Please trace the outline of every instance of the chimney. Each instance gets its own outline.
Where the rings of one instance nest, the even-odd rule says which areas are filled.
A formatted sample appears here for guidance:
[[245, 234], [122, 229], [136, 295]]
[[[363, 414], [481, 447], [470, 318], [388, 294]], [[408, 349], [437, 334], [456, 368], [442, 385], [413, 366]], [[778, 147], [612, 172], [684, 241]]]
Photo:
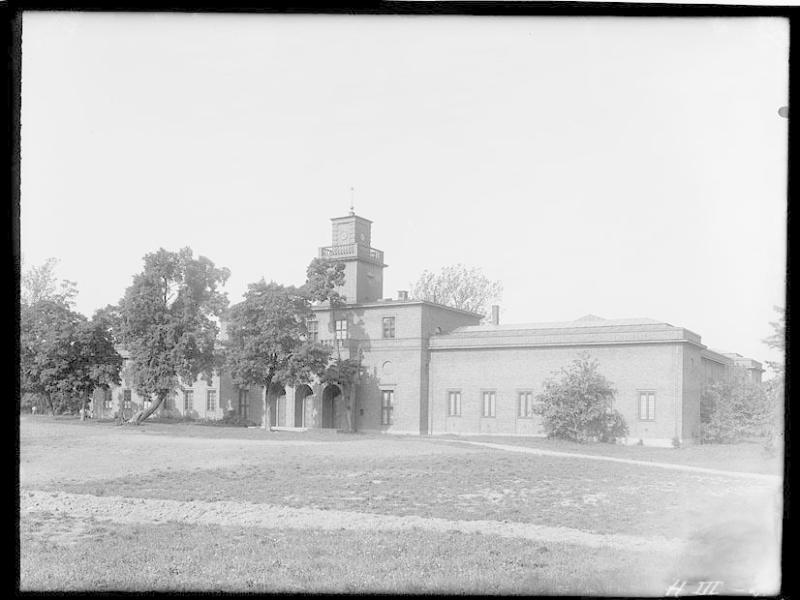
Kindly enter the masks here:
[[491, 308], [491, 324], [494, 325], [499, 325], [499, 312], [500, 308], [499, 305], [492, 305]]
[[398, 299], [402, 301], [407, 301], [408, 299], [408, 291], [406, 290], [399, 290], [397, 294], [398, 294]]

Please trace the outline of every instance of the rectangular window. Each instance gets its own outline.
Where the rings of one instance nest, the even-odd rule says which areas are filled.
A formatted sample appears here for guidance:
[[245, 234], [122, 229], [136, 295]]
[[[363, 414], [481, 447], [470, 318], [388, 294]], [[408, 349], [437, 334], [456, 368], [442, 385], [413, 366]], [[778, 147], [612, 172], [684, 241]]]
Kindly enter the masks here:
[[318, 321], [315, 319], [309, 319], [306, 323], [308, 334], [308, 340], [314, 342], [318, 341]]
[[217, 404], [217, 390], [207, 390], [207, 411], [215, 411]]
[[482, 409], [483, 407], [482, 416], [485, 417], [495, 417], [495, 405], [496, 395], [495, 391], [484, 391], [482, 394], [483, 398], [483, 402]]
[[391, 425], [393, 421], [392, 417], [393, 405], [393, 390], [382, 390], [382, 404], [381, 421], [382, 425]]
[[130, 389], [126, 389], [124, 390], [123, 391], [123, 408], [127, 409], [131, 407], [131, 391]]
[[347, 319], [340, 319], [335, 321], [335, 340], [343, 340], [347, 339]]
[[461, 416], [461, 391], [448, 391], [448, 416]]
[[655, 392], [640, 392], [639, 401], [639, 416], [640, 420], [645, 420], [650, 421], [655, 420]]
[[109, 388], [103, 391], [103, 408], [108, 409], [112, 408], [112, 392]]
[[184, 411], [188, 411], [193, 410], [193, 390], [184, 390]]
[[518, 393], [518, 417], [523, 418], [530, 418], [534, 416], [533, 405], [533, 394], [529, 391], [522, 391]]
[[383, 338], [395, 338], [395, 317], [383, 317]]

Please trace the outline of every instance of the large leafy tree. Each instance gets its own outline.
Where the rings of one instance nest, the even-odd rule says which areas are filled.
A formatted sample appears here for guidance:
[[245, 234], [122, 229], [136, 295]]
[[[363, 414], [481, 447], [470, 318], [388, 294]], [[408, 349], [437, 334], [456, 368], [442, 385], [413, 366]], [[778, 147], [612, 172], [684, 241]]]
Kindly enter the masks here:
[[303, 288], [306, 295], [313, 301], [328, 304], [330, 310], [329, 329], [334, 341], [336, 356], [328, 365], [320, 379], [324, 383], [332, 383], [338, 385], [347, 401], [346, 408], [347, 425], [349, 430], [354, 430], [353, 414], [356, 410], [357, 397], [356, 388], [360, 377], [361, 365], [361, 356], [342, 359], [340, 341], [335, 339], [335, 325], [338, 311], [344, 311], [347, 299], [338, 291], [345, 282], [345, 263], [336, 260], [314, 258], [307, 268], [307, 279]]
[[354, 432], [354, 419], [352, 415], [355, 414], [357, 397], [356, 392], [356, 387], [360, 381], [361, 369], [361, 358], [359, 354], [359, 358], [351, 358], [343, 359], [339, 356], [334, 360], [330, 362], [322, 375], [320, 379], [323, 383], [332, 383], [337, 385], [341, 388], [342, 392], [348, 403], [346, 407], [347, 429]]
[[26, 306], [32, 306], [42, 300], [51, 300], [65, 304], [70, 306], [77, 293], [75, 282], [67, 280], [58, 280], [55, 270], [59, 261], [55, 258], [49, 258], [41, 265], [34, 265], [23, 269], [21, 276], [21, 305]]
[[227, 340], [225, 344], [225, 365], [235, 384], [243, 386], [255, 385], [263, 386], [266, 391], [263, 399], [264, 413], [264, 428], [268, 430], [270, 420], [268, 396], [274, 382], [284, 385], [295, 385], [312, 381], [324, 372], [329, 360], [330, 350], [323, 345], [308, 341], [306, 323], [311, 314], [309, 299], [301, 290], [272, 282], [268, 283], [263, 280], [250, 284], [242, 302], [231, 307], [226, 320]]
[[120, 373], [123, 363], [122, 358], [115, 348], [111, 333], [103, 319], [94, 318], [90, 321], [83, 321], [75, 331], [73, 350], [75, 357], [68, 382], [73, 396], [79, 398], [81, 403], [81, 420], [85, 419], [86, 404], [96, 389], [101, 388], [107, 389], [112, 385], [118, 385], [120, 381]]
[[784, 373], [784, 360], [786, 335], [785, 322], [785, 309], [775, 306], [774, 308], [778, 314], [778, 320], [769, 323], [773, 330], [772, 334], [762, 341], [768, 346], [768, 347], [779, 352], [781, 356], [780, 361], [768, 361], [767, 365], [774, 371], [776, 375], [782, 378]]
[[570, 366], [563, 368], [544, 382], [544, 391], [537, 396], [538, 404], [533, 410], [543, 417], [543, 424], [549, 436], [580, 442], [596, 440], [610, 443], [627, 434], [627, 427], [621, 414], [613, 408], [615, 391], [612, 385], [598, 370], [598, 363], [585, 353], [574, 360]]
[[75, 403], [80, 403], [85, 412], [86, 402], [95, 389], [119, 383], [119, 374], [122, 364], [122, 357], [116, 352], [110, 333], [99, 319], [88, 320], [82, 315], [72, 310], [63, 299], [43, 299], [29, 306], [23, 304], [21, 316], [21, 385], [23, 392], [34, 394], [44, 398], [54, 415], [57, 408], [72, 408]]
[[[330, 309], [329, 332], [335, 338], [335, 325], [338, 311], [344, 309], [347, 299], [338, 291], [345, 282], [345, 264], [339, 261], [319, 258], [314, 258], [307, 267], [307, 278], [302, 290], [304, 295], [312, 302], [327, 303]], [[341, 359], [340, 347], [338, 341], [334, 339], [334, 343], [338, 359]]]
[[707, 385], [701, 395], [701, 443], [735, 443], [752, 436], [761, 436], [769, 433], [773, 414], [767, 386], [748, 381], [744, 374], [737, 374], [732, 378]]
[[478, 267], [467, 267], [461, 264], [443, 267], [438, 273], [425, 270], [412, 288], [412, 296], [417, 299], [429, 301], [489, 316], [491, 304], [499, 301], [502, 293], [502, 285], [500, 281], [490, 281]]
[[[133, 283], [126, 291], [120, 307], [121, 338], [130, 355], [134, 389], [144, 397], [154, 399], [150, 406], [131, 417], [134, 422], [141, 423], [158, 409], [182, 381], [194, 381], [201, 373], [210, 378], [216, 364], [215, 342], [218, 331], [218, 320], [228, 304], [227, 297], [220, 289], [229, 276], [228, 268], [217, 268], [212, 261], [202, 256], [195, 258], [190, 248], [184, 248], [175, 253], [162, 249], [144, 256], [144, 270], [134, 277]], [[108, 320], [113, 323], [114, 311], [109, 311]]]
[[773, 330], [771, 335], [763, 341], [770, 348], [780, 353], [780, 359], [776, 361], [768, 361], [767, 364], [773, 372], [773, 377], [764, 382], [764, 392], [768, 400], [766, 416], [765, 439], [765, 447], [770, 453], [778, 448], [778, 441], [784, 430], [784, 407], [787, 395], [785, 387], [785, 366], [786, 334], [785, 309], [776, 305], [775, 309], [778, 313], [778, 320], [769, 323]]

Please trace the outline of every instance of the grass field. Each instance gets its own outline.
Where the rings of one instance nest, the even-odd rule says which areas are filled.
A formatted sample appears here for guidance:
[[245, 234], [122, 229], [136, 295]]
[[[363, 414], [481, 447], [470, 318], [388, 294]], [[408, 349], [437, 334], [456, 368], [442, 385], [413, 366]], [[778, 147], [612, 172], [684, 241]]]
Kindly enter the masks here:
[[127, 427], [37, 416], [21, 418], [20, 586], [25, 590], [178, 590], [483, 593], [662, 596], [674, 582], [687, 581], [686, 593], [699, 581], [721, 581], [717, 593], [777, 592], [779, 551], [780, 479], [732, 477], [570, 457], [575, 452], [756, 473], [780, 473], [780, 461], [764, 456], [757, 445], [671, 449], [564, 444], [546, 440], [486, 438], [490, 441], [565, 452], [565, 456], [537, 456], [490, 449], [449, 439], [352, 435], [318, 432], [295, 433], [173, 424]]

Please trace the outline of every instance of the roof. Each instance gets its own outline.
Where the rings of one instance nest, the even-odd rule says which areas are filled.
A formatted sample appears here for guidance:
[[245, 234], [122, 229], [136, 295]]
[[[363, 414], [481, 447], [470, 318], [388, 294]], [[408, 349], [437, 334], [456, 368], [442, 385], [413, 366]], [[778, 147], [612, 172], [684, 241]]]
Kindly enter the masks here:
[[455, 329], [452, 333], [461, 333], [466, 334], [482, 332], [505, 331], [532, 331], [562, 329], [591, 328], [600, 328], [610, 332], [615, 330], [626, 331], [632, 328], [642, 328], [651, 329], [655, 326], [666, 327], [674, 327], [668, 323], [647, 318], [606, 319], [593, 315], [587, 315], [573, 321], [547, 322], [540, 322], [517, 324], [505, 324], [495, 325], [488, 323], [475, 326], [466, 326]]
[[647, 318], [606, 319], [593, 315], [587, 315], [573, 321], [547, 322], [496, 325], [489, 323], [473, 326], [459, 327], [446, 334], [434, 336], [430, 342], [431, 349], [483, 348], [492, 347], [528, 347], [532, 346], [620, 344], [677, 343], [691, 343], [702, 347], [700, 336], [685, 328], [677, 327], [665, 322]]

